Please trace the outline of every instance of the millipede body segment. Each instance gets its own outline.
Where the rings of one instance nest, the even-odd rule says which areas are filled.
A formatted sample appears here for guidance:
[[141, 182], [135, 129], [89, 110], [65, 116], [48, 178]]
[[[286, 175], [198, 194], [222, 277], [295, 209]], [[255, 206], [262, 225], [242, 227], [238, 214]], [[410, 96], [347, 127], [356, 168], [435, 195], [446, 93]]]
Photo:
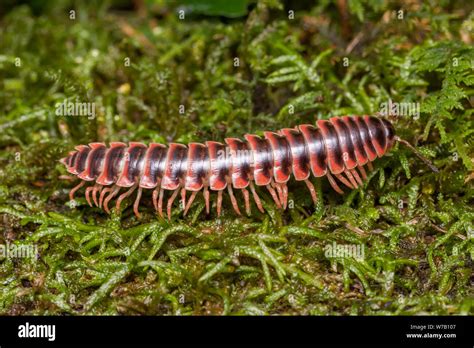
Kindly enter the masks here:
[[[185, 215], [199, 191], [203, 191], [207, 214], [210, 209], [210, 191], [217, 191], [217, 214], [221, 213], [223, 191], [227, 190], [235, 211], [241, 215], [234, 190], [242, 190], [246, 213], [250, 214], [250, 192], [258, 209], [263, 212], [263, 208], [255, 186], [264, 186], [269, 192], [278, 207], [286, 209], [288, 197], [287, 181], [293, 176], [298, 181], [304, 181], [309, 189], [313, 202], [317, 201], [316, 190], [309, 179], [311, 175], [318, 177], [326, 176], [334, 190], [342, 194], [340, 183], [351, 189], [358, 188], [367, 177], [364, 165], [372, 170], [372, 161], [389, 151], [397, 138], [391, 123], [385, 119], [368, 116], [344, 116], [318, 121], [316, 126], [306, 124], [273, 132], [264, 132], [264, 137], [248, 134], [244, 136], [245, 140], [234, 138], [225, 138], [225, 144], [213, 141], [185, 145], [176, 143], [165, 145], [153, 143], [148, 146], [138, 142], [122, 143], [113, 141], [108, 148], [104, 143], [92, 143], [78, 146], [65, 158], [61, 160], [69, 172], [77, 176], [82, 181], [70, 193], [70, 199], [74, 200], [74, 193], [87, 182], [93, 183], [85, 191], [87, 202], [98, 206], [109, 212], [108, 203], [117, 196], [116, 206], [118, 210], [124, 198], [137, 191], [134, 207], [135, 214], [139, 216], [138, 208], [143, 189], [153, 190], [152, 198], [155, 209], [163, 216], [163, 200], [165, 191], [170, 191], [166, 206], [167, 215], [170, 220], [173, 202], [180, 193]], [[127, 190], [119, 195], [122, 188]]]

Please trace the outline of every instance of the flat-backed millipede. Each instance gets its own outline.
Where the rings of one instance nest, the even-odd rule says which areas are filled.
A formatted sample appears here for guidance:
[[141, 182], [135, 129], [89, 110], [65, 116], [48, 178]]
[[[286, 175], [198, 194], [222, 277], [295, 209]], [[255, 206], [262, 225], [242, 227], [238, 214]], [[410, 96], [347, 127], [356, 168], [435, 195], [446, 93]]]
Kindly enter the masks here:
[[[405, 144], [433, 170], [438, 171], [428, 160], [424, 158], [407, 142], [396, 136], [393, 125], [386, 119], [369, 116], [346, 116], [317, 121], [317, 127], [307, 124], [274, 132], [264, 132], [264, 138], [249, 134], [245, 135], [246, 142], [236, 138], [225, 138], [226, 145], [218, 142], [191, 143], [187, 146], [176, 143], [165, 145], [153, 143], [148, 146], [138, 142], [122, 143], [113, 141], [108, 148], [103, 142], [77, 146], [66, 158], [61, 159], [68, 172], [76, 175], [82, 181], [70, 191], [70, 199], [74, 200], [74, 193], [87, 182], [96, 182], [85, 190], [85, 195], [88, 203], [92, 206], [92, 202], [109, 213], [108, 203], [124, 188], [129, 188], [117, 198], [116, 205], [118, 211], [122, 201], [138, 189], [133, 211], [139, 217], [138, 209], [143, 189], [153, 189], [152, 199], [155, 208], [162, 217], [164, 191], [173, 191], [166, 204], [167, 216], [171, 219], [171, 208], [176, 197], [180, 192], [185, 215], [199, 191], [203, 190], [207, 214], [210, 209], [210, 190], [217, 191], [217, 214], [221, 213], [223, 191], [227, 188], [234, 210], [240, 215], [240, 210], [233, 191], [238, 188], [243, 194], [246, 213], [250, 215], [250, 199], [249, 188], [258, 209], [263, 212], [263, 206], [254, 186], [265, 186], [278, 207], [286, 210], [288, 198], [287, 183], [293, 173], [295, 180], [305, 182], [315, 203], [317, 199], [316, 191], [309, 178], [311, 173], [316, 177], [326, 176], [334, 190], [342, 194], [339, 182], [351, 189], [361, 187], [367, 176], [364, 166], [372, 171], [372, 161], [385, 155], [393, 146], [395, 141]], [[187, 200], [187, 191], [192, 191]]]

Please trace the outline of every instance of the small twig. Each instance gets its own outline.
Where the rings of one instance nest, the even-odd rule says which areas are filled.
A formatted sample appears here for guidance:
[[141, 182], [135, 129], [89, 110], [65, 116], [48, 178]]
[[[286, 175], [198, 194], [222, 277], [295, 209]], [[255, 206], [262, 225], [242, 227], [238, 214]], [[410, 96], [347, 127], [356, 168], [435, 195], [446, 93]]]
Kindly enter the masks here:
[[363, 236], [367, 236], [367, 233], [361, 229], [357, 227], [351, 225], [347, 223], [346, 222], [345, 227], [348, 229], [354, 232], [359, 235]]
[[352, 40], [346, 48], [346, 50], [345, 50], [347, 54], [351, 53], [354, 48], [359, 44], [364, 35], [364, 31], [360, 31]]
[[377, 229], [370, 231], [370, 233], [375, 234], [381, 234], [385, 232], [385, 230], [381, 229]]
[[76, 177], [68, 175], [60, 175], [58, 178], [62, 180], [73, 181], [77, 179]]
[[[448, 231], [442, 228], [431, 222], [430, 221], [430, 225], [436, 230], [445, 234], [449, 232]], [[454, 235], [463, 240], [466, 240], [466, 237], [458, 233], [456, 234], [454, 234]]]
[[140, 44], [146, 48], [154, 51], [155, 50], [155, 46], [150, 41], [144, 34], [136, 30], [133, 26], [128, 23], [124, 21], [119, 21], [119, 26], [122, 32], [128, 37], [136, 39]]
[[345, 0], [338, 0], [337, 2], [337, 6], [341, 19], [341, 25], [342, 33], [345, 38], [349, 37], [351, 33], [351, 28], [349, 19], [349, 15], [347, 7], [347, 1]]

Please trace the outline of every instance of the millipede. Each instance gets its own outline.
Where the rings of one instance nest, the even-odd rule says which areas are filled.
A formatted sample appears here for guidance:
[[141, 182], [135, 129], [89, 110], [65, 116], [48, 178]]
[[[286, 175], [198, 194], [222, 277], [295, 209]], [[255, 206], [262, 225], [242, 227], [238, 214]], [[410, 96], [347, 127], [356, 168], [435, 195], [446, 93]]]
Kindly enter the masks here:
[[367, 178], [366, 165], [368, 170], [373, 170], [372, 162], [390, 151], [396, 142], [403, 143], [434, 171], [438, 172], [437, 168], [426, 159], [408, 142], [395, 135], [395, 131], [391, 122], [384, 118], [366, 115], [333, 117], [328, 120], [318, 120], [315, 125], [305, 124], [275, 132], [265, 131], [263, 137], [246, 133], [243, 140], [236, 138], [225, 138], [225, 144], [214, 141], [207, 141], [203, 144], [194, 142], [187, 145], [172, 143], [167, 146], [157, 143], [145, 144], [138, 142], [123, 143], [111, 142], [109, 148], [103, 143], [96, 142], [85, 145], [79, 145], [64, 158], [60, 160], [66, 167], [67, 171], [82, 181], [69, 192], [69, 197], [73, 202], [75, 193], [88, 182], [92, 183], [84, 192], [89, 206], [95, 205], [110, 213], [109, 202], [116, 197], [116, 209], [120, 210], [121, 202], [137, 191], [132, 211], [140, 218], [139, 207], [143, 189], [152, 190], [152, 202], [158, 214], [163, 217], [163, 200], [165, 191], [170, 191], [166, 206], [167, 216], [170, 220], [173, 203], [180, 193], [185, 216], [191, 206], [198, 192], [202, 190], [207, 214], [210, 214], [210, 191], [217, 191], [217, 215], [221, 215], [223, 194], [226, 189], [236, 214], [242, 215], [233, 190], [242, 190], [246, 214], [251, 215], [250, 193], [259, 211], [265, 212], [255, 186], [265, 186], [278, 208], [286, 209], [288, 204], [288, 182], [293, 174], [295, 181], [304, 181], [315, 204], [318, 200], [317, 193], [310, 179], [311, 174], [317, 178], [325, 176], [334, 190], [343, 195], [340, 184], [350, 189], [360, 188]]

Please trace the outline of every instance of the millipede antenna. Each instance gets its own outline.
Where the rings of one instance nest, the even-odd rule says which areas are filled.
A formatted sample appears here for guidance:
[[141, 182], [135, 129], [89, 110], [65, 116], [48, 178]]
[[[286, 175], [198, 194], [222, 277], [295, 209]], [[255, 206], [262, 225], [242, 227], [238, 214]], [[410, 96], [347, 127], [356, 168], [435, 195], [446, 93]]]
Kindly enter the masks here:
[[435, 173], [439, 173], [439, 169], [430, 161], [425, 157], [412, 145], [407, 141], [400, 138], [401, 137], [395, 136], [395, 140], [405, 145], [406, 146]]

